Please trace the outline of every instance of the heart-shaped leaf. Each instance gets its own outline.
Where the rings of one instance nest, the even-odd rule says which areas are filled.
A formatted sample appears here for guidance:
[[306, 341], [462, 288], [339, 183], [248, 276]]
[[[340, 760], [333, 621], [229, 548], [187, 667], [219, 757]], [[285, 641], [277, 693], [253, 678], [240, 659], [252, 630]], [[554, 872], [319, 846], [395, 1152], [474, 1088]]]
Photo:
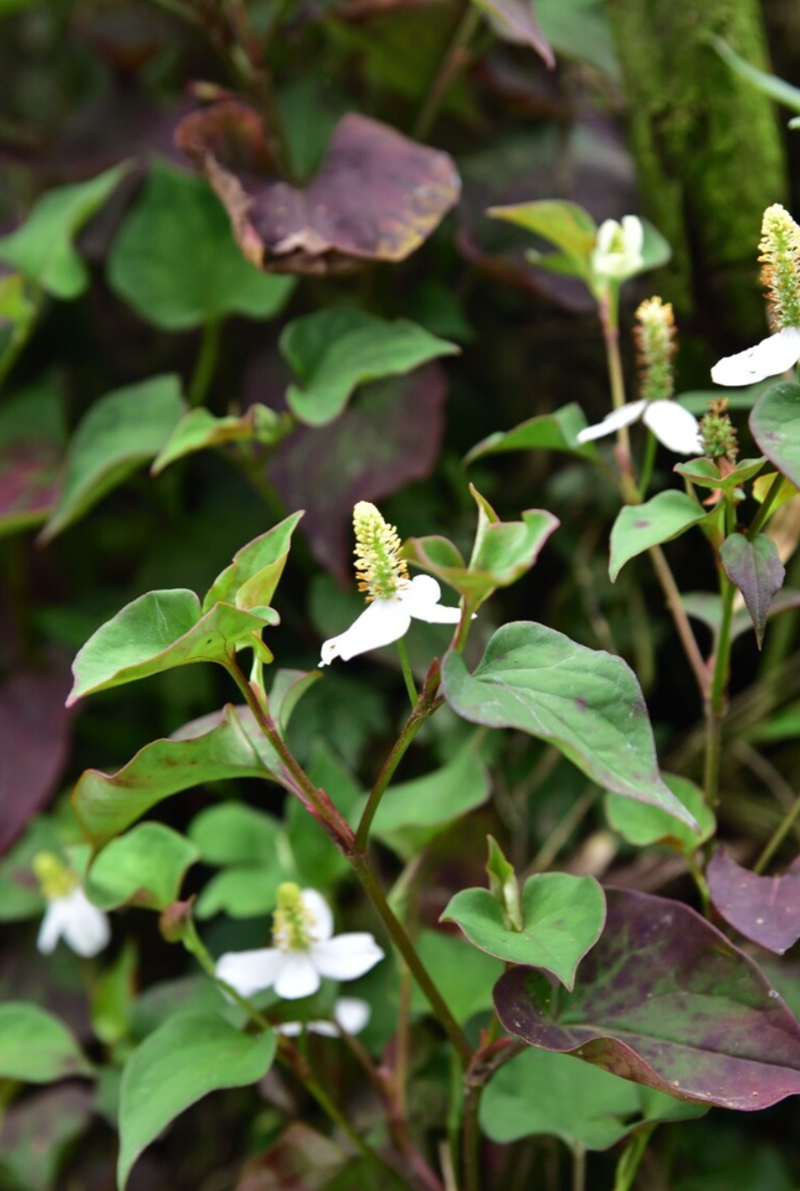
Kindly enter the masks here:
[[241, 609], [219, 602], [203, 615], [199, 599], [195, 593], [186, 589], [172, 589], [147, 593], [135, 600], [97, 630], [79, 652], [73, 664], [74, 685], [67, 701], [69, 706], [85, 695], [147, 677], [180, 666], [197, 662], [215, 662], [225, 665], [239, 644], [254, 644], [266, 620]]
[[735, 533], [727, 536], [720, 549], [720, 557], [727, 576], [742, 594], [753, 624], [759, 649], [762, 645], [764, 633], [772, 599], [782, 586], [785, 576], [785, 569], [780, 559], [777, 547], [771, 538], [762, 533], [751, 540], [743, 534]]
[[277, 1037], [273, 1031], [256, 1035], [244, 1034], [213, 1015], [186, 1014], [169, 1020], [141, 1043], [126, 1063], [121, 1084], [119, 1119], [121, 1142], [117, 1171], [119, 1190], [124, 1191], [132, 1167], [143, 1150], [149, 1146], [173, 1119], [211, 1091], [257, 1083], [269, 1069], [276, 1053]]
[[203, 612], [207, 613], [219, 600], [245, 610], [264, 607], [269, 605], [280, 580], [288, 555], [294, 530], [303, 514], [300, 510], [290, 515], [264, 534], [253, 540], [237, 552], [232, 562], [216, 579], [207, 593], [203, 602]]
[[523, 925], [520, 931], [507, 928], [499, 903], [489, 890], [480, 888], [464, 889], [453, 897], [442, 914], [442, 920], [455, 922], [475, 946], [508, 963], [535, 966], [555, 975], [568, 989], [572, 989], [578, 965], [600, 936], [605, 920], [605, 901], [602, 889], [593, 877], [576, 877], [559, 872], [534, 875], [526, 881], [522, 894]]
[[695, 911], [674, 901], [632, 891], [607, 890], [608, 917], [604, 933], [582, 964], [574, 992], [566, 992], [547, 976], [525, 967], [504, 974], [495, 989], [495, 1005], [501, 1021], [509, 1031], [536, 1047], [575, 1055], [623, 1077], [678, 1097], [745, 1111], [763, 1109], [787, 1096], [800, 1093], [800, 1026], [753, 962]]
[[718, 848], [705, 871], [712, 902], [721, 916], [744, 936], [769, 950], [781, 955], [800, 939], [800, 858], [796, 859], [784, 875], [777, 877], [764, 877], [751, 872], [737, 864], [722, 848]]
[[509, 451], [543, 449], [579, 455], [591, 458], [596, 457], [597, 451], [593, 443], [580, 444], [576, 441], [578, 433], [587, 426], [586, 419], [578, 404], [572, 403], [550, 414], [536, 416], [505, 432], [494, 432], [471, 449], [465, 458], [466, 465], [487, 455]]
[[94, 904], [107, 911], [128, 904], [160, 911], [178, 899], [186, 871], [200, 856], [195, 845], [177, 832], [160, 823], [148, 822], [135, 827], [124, 835], [110, 842], [97, 858], [89, 870], [87, 893]]
[[659, 493], [648, 501], [641, 504], [627, 506], [620, 510], [611, 531], [609, 572], [612, 582], [616, 580], [623, 566], [633, 558], [654, 546], [676, 538], [709, 515], [707, 511], [693, 498], [682, 492], [670, 489]]
[[753, 409], [749, 421], [750, 429], [758, 446], [779, 471], [796, 487], [800, 487], [800, 386], [794, 383], [781, 382], [770, 387], [759, 399]]
[[676, 849], [688, 856], [694, 856], [700, 846], [713, 836], [716, 826], [714, 814], [707, 805], [703, 791], [688, 779], [675, 775], [663, 774], [664, 781], [693, 817], [700, 828], [700, 834], [662, 809], [610, 793], [605, 795], [604, 808], [610, 827], [630, 843], [640, 847], [655, 843]]
[[151, 475], [157, 475], [177, 460], [195, 452], [232, 443], [253, 441], [267, 445], [278, 444], [290, 431], [293, 424], [291, 417], [286, 413], [280, 414], [262, 404], [254, 404], [241, 416], [233, 415], [217, 417], [203, 407], [192, 409], [183, 417], [151, 466]]
[[47, 542], [82, 517], [110, 491], [121, 484], [156, 455], [172, 434], [184, 411], [179, 378], [173, 375], [161, 375], [107, 394], [91, 407], [73, 435], [67, 455], [65, 477], [56, 508], [41, 534], [41, 540]]
[[481, 1100], [480, 1121], [482, 1130], [492, 1141], [505, 1144], [533, 1135], [557, 1136], [572, 1148], [579, 1146], [594, 1151], [607, 1149], [641, 1126], [642, 1122], [682, 1119], [704, 1115], [706, 1106], [690, 1104], [621, 1078], [599, 1068], [580, 1063], [571, 1056], [530, 1048], [504, 1065], [487, 1086]]
[[494, 634], [478, 667], [471, 676], [461, 655], [451, 650], [443, 661], [442, 680], [445, 697], [455, 713], [472, 722], [494, 727], [513, 727], [554, 744], [561, 752], [603, 788], [661, 807], [692, 827], [694, 819], [662, 781], [659, 773], [653, 737], [646, 706], [636, 677], [624, 661], [605, 652], [588, 649], [555, 630], [530, 622], [518, 622], [505, 625]]
[[741, 460], [723, 472], [714, 460], [702, 457], [676, 464], [673, 470], [696, 485], [717, 490], [729, 490], [746, 483], [761, 471], [766, 461], [765, 457]]
[[128, 163], [121, 163], [89, 181], [61, 187], [48, 191], [37, 202], [22, 226], [0, 240], [0, 260], [8, 262], [55, 297], [67, 300], [78, 297], [87, 287], [89, 280], [88, 270], [72, 244], [78, 232], [105, 202], [129, 168]]
[[290, 409], [300, 421], [312, 426], [326, 425], [340, 415], [357, 386], [366, 382], [407, 373], [437, 357], [459, 353], [460, 347], [431, 334], [423, 328], [407, 319], [385, 320], [357, 309], [344, 307], [322, 310], [295, 320], [286, 327], [280, 338], [281, 351], [301, 383], [290, 386], [286, 396]]
[[[237, 777], [252, 777], [280, 781], [282, 772], [280, 760], [252, 722], [247, 720], [242, 709], [241, 719], [233, 707], [227, 706], [221, 716], [203, 717], [210, 722], [188, 725], [186, 738], [158, 740], [144, 747], [118, 773], [110, 775], [91, 769], [84, 772], [76, 785], [73, 795], [74, 810], [84, 832], [96, 847], [100, 847], [132, 824], [152, 807], [167, 797], [200, 784]], [[249, 723], [250, 733], [245, 728], [243, 721]]]
[[109, 260], [109, 279], [112, 289], [149, 322], [165, 330], [174, 331], [196, 327], [235, 313], [263, 321], [279, 314], [296, 283], [290, 278], [269, 277], [244, 259], [231, 235], [229, 219], [204, 180], [178, 171], [163, 162], [156, 162], [139, 198], [122, 227], [114, 243]]
[[47, 1083], [69, 1077], [91, 1075], [93, 1070], [69, 1029], [56, 1017], [33, 1004], [8, 1001], [0, 1006], [0, 1078], [32, 1083]]
[[236, 239], [246, 259], [270, 271], [317, 274], [351, 269], [371, 260], [402, 261], [423, 243], [458, 199], [461, 182], [450, 156], [411, 141], [392, 128], [354, 112], [343, 117], [336, 126], [320, 169], [305, 189], [290, 187], [275, 171], [261, 121], [255, 111], [238, 100], [227, 100], [186, 117], [176, 131], [176, 143], [196, 161], [228, 212]]

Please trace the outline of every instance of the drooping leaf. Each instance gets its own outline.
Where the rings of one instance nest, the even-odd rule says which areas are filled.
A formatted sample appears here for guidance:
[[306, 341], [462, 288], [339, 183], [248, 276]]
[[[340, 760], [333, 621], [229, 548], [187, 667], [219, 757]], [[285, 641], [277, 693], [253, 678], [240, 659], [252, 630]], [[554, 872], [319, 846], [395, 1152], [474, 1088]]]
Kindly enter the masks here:
[[578, 444], [577, 434], [588, 425], [579, 405], [572, 403], [550, 414], [540, 415], [526, 421], [507, 432], [495, 432], [474, 446], [465, 457], [466, 465], [487, 455], [509, 451], [543, 449], [580, 455], [589, 458], [596, 458], [597, 450], [593, 443]]
[[92, 406], [78, 427], [71, 441], [67, 456], [65, 476], [56, 507], [40, 536], [45, 543], [82, 517], [111, 490], [123, 483], [143, 465], [155, 456], [173, 432], [184, 411], [179, 378], [174, 375], [163, 375], [108, 393]]
[[622, 507], [611, 530], [609, 572], [611, 580], [615, 581], [623, 566], [633, 558], [652, 547], [676, 538], [708, 516], [708, 512], [695, 499], [680, 491], [670, 489], [661, 492], [642, 504]]
[[108, 268], [111, 287], [145, 319], [166, 331], [185, 330], [235, 313], [263, 321], [276, 316], [287, 301], [295, 284], [291, 278], [269, 277], [245, 260], [233, 239], [227, 214], [204, 181], [158, 161], [153, 167], [139, 199], [124, 222], [111, 251]]
[[274, 1059], [277, 1039], [273, 1031], [251, 1036], [237, 1031], [218, 1016], [188, 1014], [170, 1019], [141, 1043], [126, 1064], [122, 1078], [120, 1108], [120, 1149], [117, 1172], [120, 1191], [124, 1191], [131, 1169], [139, 1156], [174, 1118], [211, 1091], [255, 1083], [267, 1073]]
[[516, 43], [526, 44], [536, 51], [550, 69], [555, 67], [555, 57], [537, 22], [531, 0], [473, 0], [492, 17], [492, 24], [499, 36]]
[[700, 846], [713, 836], [716, 826], [714, 814], [707, 805], [703, 791], [688, 779], [675, 775], [663, 774], [664, 781], [693, 817], [700, 828], [700, 834], [660, 808], [609, 793], [605, 795], [604, 806], [609, 825], [630, 843], [640, 847], [656, 843], [679, 850], [692, 857]]
[[231, 562], [216, 579], [205, 596], [202, 607], [204, 613], [208, 613], [218, 601], [234, 604], [237, 608], [248, 610], [265, 607], [269, 605], [280, 580], [288, 555], [294, 530], [304, 513], [300, 511], [292, 514], [238, 551]]
[[451, 650], [445, 657], [442, 669], [443, 692], [455, 713], [472, 722], [494, 727], [513, 727], [554, 744], [565, 756], [605, 789], [659, 806], [691, 826], [694, 819], [663, 783], [658, 770], [652, 731], [640, 687], [632, 671], [621, 658], [581, 646], [555, 630], [530, 622], [518, 622], [505, 625], [494, 634], [476, 671], [471, 676], [461, 655]]
[[[421, 959], [459, 1024], [464, 1024], [477, 1013], [492, 1010], [492, 989], [503, 970], [503, 965], [495, 958], [471, 946], [459, 935], [425, 929], [421, 931], [415, 945]], [[411, 996], [411, 1007], [414, 1012], [431, 1011], [427, 1000], [415, 982]]]
[[96, 859], [89, 872], [87, 894], [95, 905], [107, 910], [130, 904], [159, 911], [178, 899], [186, 871], [199, 857], [199, 851], [191, 842], [174, 830], [160, 823], [148, 822], [137, 826], [117, 839], [112, 840]]
[[702, 457], [676, 464], [673, 470], [698, 486], [726, 491], [740, 486], [758, 474], [766, 462], [765, 458], [740, 460], [728, 471], [722, 472], [719, 466], [714, 460]]
[[788, 107], [791, 111], [800, 112], [800, 89], [770, 73], [759, 69], [742, 57], [721, 37], [714, 35], [708, 35], [708, 42], [735, 74], [778, 103]]
[[671, 1120], [695, 1117], [708, 1110], [703, 1106], [689, 1104], [621, 1078], [599, 1068], [582, 1064], [570, 1056], [532, 1048], [510, 1060], [493, 1078], [482, 1095], [480, 1117], [482, 1131], [493, 1141], [505, 1144], [530, 1136], [541, 1134], [560, 1137], [570, 1147], [582, 1146], [590, 1150], [605, 1150], [639, 1127], [643, 1121]]
[[533, 876], [526, 881], [522, 894], [523, 924], [520, 932], [506, 926], [500, 905], [488, 889], [478, 888], [461, 890], [452, 898], [442, 914], [442, 920], [455, 922], [474, 946], [508, 963], [535, 966], [553, 974], [570, 990], [573, 986], [578, 965], [600, 936], [605, 920], [605, 903], [602, 889], [593, 877], [577, 877], [561, 873], [546, 873]]
[[403, 261], [423, 243], [458, 199], [460, 180], [450, 156], [409, 140], [393, 129], [354, 112], [343, 117], [336, 126], [320, 169], [304, 190], [287, 185], [274, 168], [261, 122], [254, 110], [237, 100], [227, 100], [184, 118], [175, 134], [177, 143], [202, 169], [230, 217], [234, 234], [246, 259], [272, 272], [323, 273], [353, 268], [368, 260]]
[[264, 737], [257, 743], [255, 727], [249, 735], [243, 724], [245, 708], [239, 713], [229, 705], [220, 716], [208, 717], [209, 724], [188, 725], [186, 738], [158, 740], [144, 747], [119, 772], [110, 775], [91, 769], [84, 772], [76, 785], [73, 795], [74, 810], [84, 832], [97, 848], [126, 829], [157, 803], [172, 795], [200, 784], [237, 777], [269, 778], [280, 782], [282, 770], [278, 756], [272, 752], [273, 769], [269, 764], [271, 751]]
[[290, 409], [300, 421], [315, 427], [326, 425], [340, 416], [357, 385], [390, 376], [403, 375], [438, 357], [459, 353], [458, 346], [436, 337], [408, 319], [385, 320], [357, 309], [342, 307], [318, 311], [295, 320], [286, 327], [280, 338], [280, 350], [297, 376], [299, 384], [290, 386], [286, 395]]
[[385, 844], [407, 861], [419, 853], [424, 846], [455, 821], [486, 802], [490, 791], [488, 774], [474, 748], [468, 743], [443, 767], [421, 778], [391, 786], [383, 798], [371, 826], [371, 835]]
[[8, 262], [55, 297], [67, 300], [78, 297], [87, 287], [89, 280], [88, 270], [73, 245], [77, 233], [105, 202], [130, 167], [122, 162], [87, 182], [60, 187], [47, 192], [38, 200], [22, 227], [0, 239], [0, 260]]
[[197, 662], [216, 662], [224, 664], [238, 644], [246, 641], [251, 645], [264, 626], [264, 619], [228, 604], [218, 603], [203, 615], [197, 594], [185, 588], [146, 593], [129, 604], [96, 631], [79, 652], [73, 664], [74, 684], [68, 700], [68, 706], [88, 694], [114, 687], [180, 666]]
[[245, 442], [273, 445], [281, 441], [292, 429], [292, 420], [287, 413], [279, 414], [265, 405], [253, 404], [244, 414], [218, 417], [203, 407], [194, 408], [185, 414], [151, 466], [151, 475], [157, 475], [177, 460], [199, 451], [232, 443]]
[[750, 415], [749, 426], [757, 445], [778, 470], [796, 487], [800, 487], [800, 387], [796, 383], [780, 382], [773, 385], [759, 398]]
[[720, 846], [715, 852], [705, 871], [712, 902], [719, 914], [741, 934], [769, 950], [781, 955], [800, 939], [800, 858], [795, 860], [784, 875], [776, 877], [765, 877], [749, 871], [735, 862]]
[[735, 533], [727, 536], [720, 549], [720, 557], [727, 576], [742, 594], [756, 633], [757, 645], [761, 647], [772, 598], [782, 587], [785, 576], [785, 570], [773, 540], [762, 532], [751, 540], [744, 534]]
[[68, 1077], [92, 1075], [93, 1070], [69, 1029], [57, 1017], [31, 1003], [9, 1001], [0, 1005], [0, 1077], [30, 1083], [47, 1083]]
[[559, 989], [553, 980], [530, 968], [517, 968], [503, 975], [495, 989], [495, 1004], [501, 1022], [515, 1035], [540, 1048], [575, 1055], [606, 1070], [675, 1096], [745, 1111], [759, 1110], [800, 1091], [800, 1026], [753, 962], [696, 912], [681, 903], [633, 891], [607, 890], [608, 915], [605, 933], [582, 963], [573, 993]]

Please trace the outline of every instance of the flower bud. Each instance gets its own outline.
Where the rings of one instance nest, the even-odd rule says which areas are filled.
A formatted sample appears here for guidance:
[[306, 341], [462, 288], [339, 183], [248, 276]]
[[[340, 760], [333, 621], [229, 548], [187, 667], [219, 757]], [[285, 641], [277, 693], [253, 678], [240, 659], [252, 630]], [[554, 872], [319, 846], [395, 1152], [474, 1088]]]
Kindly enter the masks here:
[[727, 398], [721, 398], [710, 401], [708, 413], [701, 419], [700, 428], [704, 455], [713, 460], [725, 459], [730, 463], [735, 462], [739, 451], [736, 431], [727, 412]]

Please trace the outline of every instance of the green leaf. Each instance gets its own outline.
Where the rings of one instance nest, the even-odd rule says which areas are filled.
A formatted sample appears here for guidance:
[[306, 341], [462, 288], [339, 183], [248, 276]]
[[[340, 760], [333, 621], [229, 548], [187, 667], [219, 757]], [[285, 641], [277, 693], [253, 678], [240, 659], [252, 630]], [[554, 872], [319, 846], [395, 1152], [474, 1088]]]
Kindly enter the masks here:
[[690, 815], [662, 781], [658, 769], [654, 741], [646, 707], [637, 679], [624, 661], [605, 652], [588, 649], [555, 630], [530, 622], [518, 622], [502, 626], [489, 641], [483, 659], [471, 676], [461, 655], [450, 650], [443, 661], [442, 678], [445, 698], [456, 713], [471, 722], [499, 728], [513, 727], [554, 744], [562, 753], [601, 786], [623, 795], [665, 808], [685, 822], [694, 824]]
[[129, 904], [160, 911], [178, 899], [186, 870], [200, 857], [197, 847], [177, 832], [162, 824], [149, 822], [139, 825], [119, 838], [111, 841], [90, 867], [86, 893], [96, 905], [107, 910]]
[[[751, 492], [754, 499], [759, 503], [763, 503], [772, 486], [773, 481], [777, 480], [778, 472], [770, 472], [759, 475], [754, 481]], [[783, 479], [777, 494], [772, 500], [769, 516], [773, 515], [775, 511], [798, 494], [798, 489], [790, 481]]]
[[302, 317], [289, 324], [281, 335], [280, 350], [297, 375], [300, 384], [291, 386], [286, 393], [289, 407], [299, 420], [311, 426], [325, 426], [339, 416], [358, 385], [368, 381], [405, 374], [435, 358], [461, 352], [457, 345], [438, 338], [414, 323], [404, 319], [388, 321], [356, 309], [333, 308]]
[[591, 280], [590, 261], [597, 233], [597, 225], [589, 213], [576, 203], [562, 200], [544, 200], [492, 208], [487, 211], [488, 216], [506, 221], [544, 238], [561, 250], [573, 263], [577, 275], [582, 277], [589, 285]]
[[465, 465], [487, 455], [509, 451], [543, 449], [579, 455], [589, 458], [596, 458], [597, 450], [593, 443], [578, 444], [577, 434], [588, 425], [586, 419], [578, 404], [572, 403], [552, 413], [534, 417], [506, 432], [495, 432], [474, 446], [465, 457]]
[[612, 793], [607, 793], [604, 802], [605, 814], [611, 828], [632, 844], [639, 847], [658, 843], [675, 849], [692, 857], [700, 846], [714, 835], [716, 827], [714, 814], [707, 805], [702, 790], [688, 779], [674, 775], [663, 774], [666, 784], [694, 818], [701, 829], [699, 834], [661, 808], [624, 798]]
[[264, 918], [275, 909], [277, 902], [277, 888], [284, 881], [297, 880], [297, 870], [293, 867], [287, 867], [268, 858], [266, 862], [248, 866], [244, 865], [224, 869], [215, 874], [202, 890], [193, 912], [199, 920], [207, 920], [221, 913], [233, 918], [241, 919]]
[[235, 554], [232, 562], [214, 581], [203, 602], [203, 612], [207, 613], [219, 600], [234, 605], [238, 608], [246, 610], [268, 606], [278, 585], [288, 556], [293, 532], [304, 512], [300, 511], [292, 514], [264, 534], [250, 542]]
[[639, 1127], [643, 1121], [673, 1120], [699, 1117], [708, 1110], [703, 1106], [687, 1104], [667, 1095], [628, 1081], [601, 1069], [579, 1064], [573, 1057], [531, 1047], [505, 1064], [486, 1087], [481, 1101], [480, 1122], [483, 1131], [491, 1141], [507, 1144], [525, 1137], [542, 1134], [561, 1138], [567, 1145], [596, 1151], [607, 1149]]
[[88, 694], [118, 686], [180, 666], [198, 662], [217, 662], [224, 665], [236, 647], [244, 643], [250, 644], [264, 626], [264, 620], [244, 610], [219, 602], [203, 615], [197, 595], [185, 588], [146, 593], [129, 604], [96, 631], [79, 652], [73, 664], [74, 684], [68, 700], [68, 706]]
[[535, 0], [535, 10], [541, 30], [558, 55], [584, 62], [599, 69], [617, 83], [622, 83], [622, 75], [615, 47], [614, 38], [603, 0]]
[[[329, 838], [319, 823], [303, 807], [297, 799], [289, 799], [286, 809], [286, 836], [291, 852], [291, 857], [302, 882], [321, 889], [334, 884], [350, 871], [349, 864], [339, 851], [331, 847]], [[362, 789], [342, 760], [322, 738], [314, 742], [311, 761], [307, 769], [309, 776], [316, 786], [324, 789], [344, 818], [352, 821], [360, 810], [363, 799]], [[352, 709], [352, 696], [344, 701], [348, 710]], [[325, 716], [326, 727], [330, 716]]]
[[[503, 966], [499, 961], [467, 944], [461, 936], [426, 929], [421, 931], [416, 943], [417, 952], [459, 1024], [464, 1024], [477, 1013], [492, 1010], [492, 988], [503, 971]], [[412, 1012], [430, 1012], [430, 1006], [418, 986], [414, 983], [411, 996]]]
[[204, 809], [192, 820], [188, 832], [189, 838], [198, 850], [201, 859], [208, 864], [217, 865], [247, 864], [256, 865], [262, 862], [269, 867], [276, 854], [282, 827], [281, 822], [273, 816], [240, 802], [232, 801]]
[[708, 512], [693, 497], [676, 490], [667, 490], [659, 493], [648, 501], [638, 505], [629, 505], [620, 510], [611, 532], [609, 573], [612, 583], [616, 580], [623, 566], [633, 558], [654, 546], [676, 538], [708, 516]]
[[736, 53], [728, 43], [719, 36], [709, 35], [708, 41], [732, 71], [762, 93], [793, 111], [800, 112], [800, 90], [772, 74], [757, 68]]
[[90, 408], [78, 427], [71, 441], [67, 457], [65, 478], [56, 508], [41, 535], [42, 541], [49, 541], [64, 529], [82, 517], [109, 492], [133, 475], [140, 466], [154, 457], [172, 433], [184, 410], [179, 378], [174, 375], [162, 375], [106, 394]]
[[30, 1083], [47, 1083], [68, 1077], [92, 1075], [93, 1068], [84, 1056], [71, 1032], [59, 1019], [37, 1006], [23, 1002], [7, 1002], [0, 1006], [0, 1077]]
[[259, 1081], [271, 1067], [277, 1048], [275, 1032], [253, 1035], [243, 1034], [216, 1016], [188, 1014], [168, 1020], [142, 1043], [127, 1062], [122, 1078], [120, 1110], [120, 1150], [117, 1173], [120, 1191], [124, 1191], [132, 1167], [139, 1156], [173, 1119], [210, 1092], [218, 1089], [245, 1086]]
[[523, 912], [520, 897], [519, 887], [514, 868], [507, 860], [494, 837], [490, 835], [487, 838], [489, 854], [486, 869], [489, 882], [489, 891], [500, 908], [504, 923], [507, 928], [520, 932], [523, 928]]
[[795, 383], [781, 382], [771, 386], [759, 399], [753, 409], [749, 421], [750, 429], [758, 446], [775, 467], [796, 487], [800, 487], [800, 387]]
[[22, 226], [0, 240], [0, 259], [12, 265], [55, 297], [67, 300], [78, 297], [87, 287], [89, 280], [88, 270], [73, 246], [73, 241], [80, 230], [105, 202], [130, 167], [127, 163], [121, 163], [87, 182], [56, 188], [44, 194], [36, 203]]
[[692, 459], [685, 463], [678, 463], [673, 470], [696, 485], [712, 489], [729, 490], [741, 485], [756, 476], [766, 461], [764, 456], [758, 459], [748, 459], [739, 461], [730, 472], [723, 476], [720, 472], [718, 465], [711, 459], [705, 458]]
[[247, 261], [233, 240], [229, 217], [207, 183], [198, 176], [176, 170], [162, 161], [155, 163], [143, 191], [118, 234], [110, 254], [108, 273], [111, 288], [147, 321], [167, 331], [186, 330], [234, 314], [262, 320], [275, 317], [285, 305], [297, 281], [292, 277], [265, 274]]
[[543, 969], [553, 974], [569, 989], [573, 987], [578, 964], [601, 935], [605, 919], [605, 901], [602, 889], [593, 877], [577, 877], [560, 873], [545, 873], [527, 879], [522, 892], [523, 925], [520, 931], [509, 929], [496, 899], [488, 889], [476, 888], [462, 890], [453, 897], [441, 916], [442, 920], [455, 922], [474, 946], [508, 963], [523, 964]]
[[193, 409], [186, 413], [162, 448], [151, 467], [151, 475], [157, 475], [174, 462], [190, 454], [231, 443], [256, 441], [261, 444], [274, 445], [281, 441], [292, 429], [293, 423], [288, 413], [278, 414], [267, 406], [256, 404], [250, 406], [244, 414], [217, 417], [203, 407]]
[[136, 944], [131, 940], [127, 940], [120, 952], [93, 982], [91, 1001], [91, 1016], [92, 1028], [97, 1038], [106, 1046], [113, 1046], [126, 1038], [129, 1032], [129, 1014], [135, 997], [137, 982], [138, 956]]
[[468, 743], [447, 765], [421, 778], [391, 786], [381, 801], [371, 827], [371, 835], [385, 844], [408, 862], [429, 842], [455, 821], [486, 801], [489, 795], [488, 773], [472, 746]]
[[750, 540], [744, 534], [734, 533], [727, 537], [720, 548], [720, 557], [727, 576], [742, 594], [753, 624], [759, 649], [762, 645], [766, 622], [773, 596], [781, 589], [785, 576], [785, 569], [780, 559], [777, 547], [771, 538], [762, 533]]
[[242, 709], [241, 717], [228, 705], [220, 718], [218, 714], [188, 726], [189, 738], [157, 740], [141, 749], [125, 767], [110, 775], [91, 769], [84, 772], [75, 787], [73, 801], [75, 813], [86, 835], [98, 848], [127, 828], [153, 806], [171, 795], [204, 783], [238, 777], [270, 778], [279, 782], [280, 760], [273, 754], [274, 771], [269, 765], [271, 749], [264, 739], [255, 740], [257, 729], [251, 724], [249, 733], [242, 722], [248, 709]]

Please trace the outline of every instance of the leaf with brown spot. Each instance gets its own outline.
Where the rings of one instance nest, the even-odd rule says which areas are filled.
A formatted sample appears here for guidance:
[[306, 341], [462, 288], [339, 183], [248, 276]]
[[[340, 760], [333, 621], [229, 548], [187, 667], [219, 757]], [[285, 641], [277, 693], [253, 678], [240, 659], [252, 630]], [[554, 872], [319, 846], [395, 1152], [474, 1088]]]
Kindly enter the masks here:
[[204, 173], [229, 214], [235, 236], [245, 257], [268, 271], [308, 274], [348, 271], [370, 260], [402, 261], [426, 240], [459, 197], [460, 179], [450, 155], [413, 142], [395, 130], [359, 114], [349, 113], [338, 122], [320, 168], [306, 188], [296, 188], [277, 176], [260, 119], [251, 108], [237, 100], [228, 100], [186, 117], [176, 129], [176, 141]]
[[706, 873], [711, 899], [718, 913], [742, 935], [769, 950], [782, 955], [800, 938], [800, 856], [796, 859], [784, 875], [777, 877], [765, 877], [749, 871], [736, 863], [722, 848], [718, 848], [708, 866]]

